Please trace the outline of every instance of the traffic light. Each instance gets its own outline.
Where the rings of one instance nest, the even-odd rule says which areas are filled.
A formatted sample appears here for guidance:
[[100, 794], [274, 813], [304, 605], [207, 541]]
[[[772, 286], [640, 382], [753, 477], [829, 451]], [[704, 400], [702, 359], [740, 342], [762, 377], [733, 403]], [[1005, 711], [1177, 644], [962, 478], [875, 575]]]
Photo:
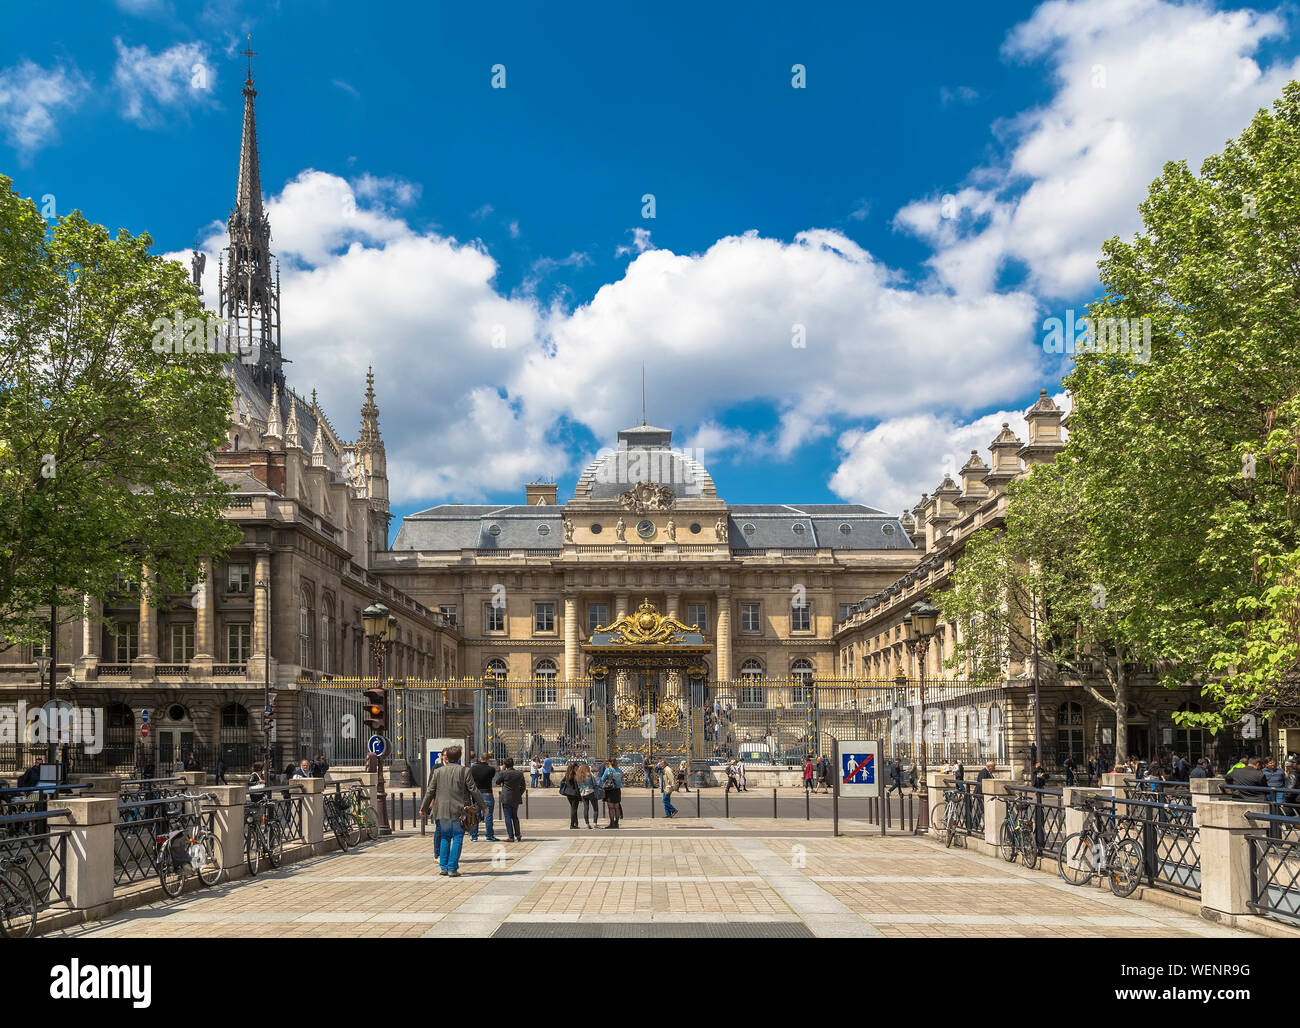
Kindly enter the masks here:
[[365, 702], [364, 709], [365, 713], [364, 724], [376, 735], [385, 736], [388, 731], [387, 688], [373, 688], [364, 691], [363, 695]]

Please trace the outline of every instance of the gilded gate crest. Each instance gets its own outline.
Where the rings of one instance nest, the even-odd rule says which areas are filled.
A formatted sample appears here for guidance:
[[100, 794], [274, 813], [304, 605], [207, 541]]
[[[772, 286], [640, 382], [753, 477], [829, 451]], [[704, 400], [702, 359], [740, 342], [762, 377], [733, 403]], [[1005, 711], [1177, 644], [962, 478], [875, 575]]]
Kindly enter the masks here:
[[597, 626], [595, 634], [609, 633], [611, 644], [640, 645], [661, 645], [685, 642], [685, 634], [699, 633], [699, 627], [687, 625], [676, 619], [661, 615], [646, 598], [633, 614], [618, 619], [610, 626]]

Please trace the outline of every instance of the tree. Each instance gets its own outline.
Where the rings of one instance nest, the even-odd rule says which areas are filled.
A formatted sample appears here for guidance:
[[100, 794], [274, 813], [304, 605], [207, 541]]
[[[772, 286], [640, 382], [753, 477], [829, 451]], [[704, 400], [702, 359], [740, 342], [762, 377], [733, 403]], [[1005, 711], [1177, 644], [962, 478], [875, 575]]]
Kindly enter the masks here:
[[[1005, 678], [1014, 664], [1024, 666], [1026, 677], [1034, 674], [1033, 655], [1037, 649], [1039, 682], [1050, 684], [1068, 677], [1116, 715], [1115, 742], [1117, 755], [1127, 755], [1126, 712], [1132, 665], [1139, 655], [1127, 631], [1133, 605], [1131, 594], [1102, 586], [1087, 546], [1079, 543], [1087, 537], [1086, 513], [1075, 501], [1077, 486], [1073, 461], [1063, 453], [1053, 464], [1036, 466], [1026, 479], [1010, 484], [1004, 525], [972, 534], [951, 576], [949, 587], [935, 599], [945, 619], [962, 627], [961, 637], [947, 663], [951, 667], [969, 666], [974, 677]], [[1098, 688], [1096, 671], [1099, 667], [1107, 691]]]
[[204, 315], [180, 265], [149, 253], [151, 238], [120, 231], [116, 238], [75, 211], [48, 227], [32, 202], [13, 193], [11, 180], [0, 176], [0, 649], [47, 639], [51, 604], [65, 621], [81, 617], [84, 593], [103, 600], [121, 581], [140, 582], [143, 561], [151, 568], [145, 586], [159, 603], [168, 593], [188, 593], [204, 557], [218, 556], [239, 537], [221, 514], [226, 490], [216, 475], [211, 455], [225, 438], [233, 396], [225, 353], [155, 353], [159, 325]]
[[1136, 323], [1150, 336], [1149, 360], [1137, 359], [1131, 351], [1081, 353], [1065, 383], [1075, 399], [1066, 454], [1072, 462], [1089, 563], [1111, 594], [1134, 597], [1124, 627], [1130, 641], [1165, 660], [1164, 685], [1195, 684], [1220, 701], [1220, 709], [1179, 718], [1215, 729], [1273, 705], [1296, 675], [1295, 571], [1300, 565], [1296, 496], [1300, 432], [1300, 86], [1292, 82], [1270, 111], [1260, 111], [1245, 130], [1193, 175], [1183, 163], [1168, 163], [1140, 207], [1145, 229], [1130, 242], [1107, 241], [1100, 266], [1106, 295], [1090, 308], [1092, 316]]

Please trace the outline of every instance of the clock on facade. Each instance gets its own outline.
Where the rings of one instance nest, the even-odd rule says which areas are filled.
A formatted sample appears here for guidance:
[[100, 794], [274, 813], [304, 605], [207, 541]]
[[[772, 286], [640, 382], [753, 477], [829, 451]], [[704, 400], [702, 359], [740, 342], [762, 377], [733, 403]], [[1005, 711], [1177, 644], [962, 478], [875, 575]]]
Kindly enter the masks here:
[[649, 519], [643, 519], [637, 524], [636, 529], [637, 533], [640, 537], [648, 539], [654, 535], [656, 530], [654, 522]]

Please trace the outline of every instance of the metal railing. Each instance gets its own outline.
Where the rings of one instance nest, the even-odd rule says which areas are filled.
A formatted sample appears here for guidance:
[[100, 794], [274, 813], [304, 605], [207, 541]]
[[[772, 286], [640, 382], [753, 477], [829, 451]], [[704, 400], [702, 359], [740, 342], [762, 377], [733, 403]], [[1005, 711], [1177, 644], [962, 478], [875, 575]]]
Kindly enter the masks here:
[[1300, 789], [1277, 788], [1265, 786], [1237, 786], [1225, 784], [1222, 788], [1222, 798], [1251, 802], [1266, 802], [1269, 806], [1269, 814], [1283, 819], [1300, 817]]
[[133, 779], [121, 781], [119, 788], [119, 805], [127, 805], [152, 800], [156, 800], [174, 796], [183, 792], [186, 786], [185, 780], [180, 777], [167, 777], [165, 778]]
[[305, 840], [304, 821], [305, 798], [300, 789], [291, 785], [251, 786], [247, 791], [249, 797], [265, 797], [284, 831], [284, 839], [285, 843]]
[[114, 881], [117, 886], [128, 885], [143, 881], [157, 873], [158, 838], [167, 834], [169, 826], [180, 813], [183, 805], [178, 794], [162, 797], [118, 803], [118, 821], [114, 829]]
[[69, 811], [65, 809], [48, 809], [38, 812], [13, 813], [0, 816], [0, 857], [21, 859], [23, 867], [35, 886], [39, 907], [43, 909], [54, 903], [67, 901], [67, 848], [68, 828], [49, 824], [52, 818], [68, 816]]
[[1057, 855], [1066, 836], [1064, 803], [1062, 790], [1042, 789], [1020, 786], [1007, 786], [1009, 798], [1018, 798], [1030, 804], [1037, 845], [1040, 853]]
[[1201, 870], [1199, 846], [1199, 830], [1194, 821], [1195, 808], [1191, 804], [1165, 800], [1128, 799], [1116, 796], [1110, 797], [1112, 816], [1120, 835], [1132, 838], [1141, 845], [1144, 857], [1146, 883], [1152, 887], [1199, 894], [1201, 889]]
[[1267, 834], [1250, 834], [1246, 836], [1250, 849], [1251, 871], [1251, 890], [1250, 907], [1258, 913], [1292, 925], [1300, 925], [1300, 818], [1266, 814], [1246, 813], [1247, 820], [1264, 824], [1268, 829]]

